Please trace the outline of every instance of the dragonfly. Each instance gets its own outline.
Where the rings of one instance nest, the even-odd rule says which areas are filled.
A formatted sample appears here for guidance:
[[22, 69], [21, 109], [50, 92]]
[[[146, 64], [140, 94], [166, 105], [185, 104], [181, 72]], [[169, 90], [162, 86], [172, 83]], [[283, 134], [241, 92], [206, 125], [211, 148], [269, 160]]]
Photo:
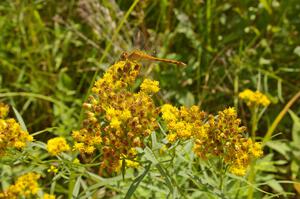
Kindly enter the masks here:
[[186, 66], [186, 64], [180, 61], [168, 59], [160, 58], [155, 57], [147, 54], [139, 50], [135, 50], [129, 53], [127, 52], [123, 52], [121, 56], [121, 59], [127, 60], [138, 61], [146, 60], [151, 61], [155, 61], [168, 63], [175, 64], [181, 66]]

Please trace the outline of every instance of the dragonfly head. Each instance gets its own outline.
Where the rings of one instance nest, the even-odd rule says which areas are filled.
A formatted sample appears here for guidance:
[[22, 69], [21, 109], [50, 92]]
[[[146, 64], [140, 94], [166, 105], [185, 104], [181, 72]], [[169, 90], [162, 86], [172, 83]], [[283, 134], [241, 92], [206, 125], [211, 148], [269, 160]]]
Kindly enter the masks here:
[[120, 57], [120, 60], [124, 60], [128, 59], [128, 53], [127, 52], [123, 52]]

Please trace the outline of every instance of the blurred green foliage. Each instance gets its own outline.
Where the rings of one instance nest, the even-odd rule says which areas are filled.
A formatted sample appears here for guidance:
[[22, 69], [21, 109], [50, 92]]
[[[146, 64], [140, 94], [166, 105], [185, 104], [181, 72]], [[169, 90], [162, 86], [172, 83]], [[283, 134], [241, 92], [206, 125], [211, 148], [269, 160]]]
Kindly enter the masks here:
[[[257, 136], [263, 136], [274, 119], [287, 102], [300, 88], [300, 0], [262, 0], [258, 1], [246, 0], [196, 0], [192, 1], [160, 0], [140, 0], [130, 13], [129, 17], [125, 19], [125, 14], [134, 1], [112, 0], [1, 0], [0, 5], [0, 100], [11, 104], [17, 108], [25, 121], [29, 132], [35, 132], [51, 127], [52, 134], [43, 134], [40, 138], [45, 140], [54, 135], [68, 136], [72, 130], [80, 127], [80, 118], [81, 107], [95, 73], [100, 75], [113, 63], [117, 60], [122, 52], [139, 49], [159, 57], [182, 60], [188, 67], [182, 68], [164, 63], [146, 63], [143, 75], [152, 76], [161, 83], [161, 91], [158, 103], [169, 102], [186, 105], [198, 104], [206, 111], [214, 113], [225, 107], [234, 106], [240, 110], [240, 114], [246, 126], [250, 118], [249, 111], [238, 100], [238, 93], [246, 88], [262, 90], [272, 100], [272, 104], [267, 110], [260, 122]], [[258, 177], [258, 181], [270, 183], [262, 184], [263, 190], [280, 193], [284, 191], [296, 193], [297, 186], [290, 183], [280, 183], [279, 181], [299, 180], [299, 118], [300, 110], [298, 101], [284, 118], [276, 130], [277, 136], [267, 145], [265, 158], [271, 165], [260, 165], [266, 175]], [[150, 194], [140, 190], [139, 194]], [[116, 32], [120, 24], [120, 31]]]

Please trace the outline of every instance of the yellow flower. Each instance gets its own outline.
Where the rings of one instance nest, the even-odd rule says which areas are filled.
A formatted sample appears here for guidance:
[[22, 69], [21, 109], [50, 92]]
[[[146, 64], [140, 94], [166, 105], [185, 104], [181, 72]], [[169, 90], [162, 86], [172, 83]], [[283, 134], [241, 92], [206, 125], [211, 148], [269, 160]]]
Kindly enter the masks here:
[[84, 152], [85, 151], [85, 147], [84, 143], [76, 143], [75, 141], [74, 147], [73, 145], [74, 150], [79, 150], [77, 151]]
[[39, 189], [40, 189], [37, 181], [40, 177], [40, 175], [32, 172], [20, 176], [16, 181], [15, 184], [9, 186], [8, 189], [1, 193], [0, 194], [0, 198], [15, 199], [22, 197], [29, 198], [31, 198], [31, 196], [36, 195]]
[[251, 161], [251, 158], [256, 158], [262, 155], [261, 145], [252, 141], [252, 140], [244, 137], [244, 133], [247, 128], [240, 126], [241, 120], [237, 116], [237, 111], [233, 108], [227, 108], [226, 110], [220, 111], [216, 117], [211, 115], [208, 118], [207, 122], [202, 127], [202, 131], [206, 131], [205, 136], [197, 133], [195, 136], [194, 151], [200, 158], [206, 159], [210, 156], [214, 156], [223, 157], [225, 163], [229, 165], [229, 171], [237, 175], [245, 175], [247, 168]]
[[232, 167], [230, 167], [229, 171], [234, 174], [240, 176], [244, 176], [246, 173], [246, 169], [247, 168], [243, 167], [239, 166], [241, 167], [237, 166], [238, 167], [234, 166]]
[[[136, 157], [136, 153], [132, 153], [132, 148], [139, 147], [145, 147], [144, 139], [154, 130], [159, 127], [155, 119], [158, 117], [159, 111], [150, 95], [149, 94], [159, 91], [158, 82], [150, 80], [146, 80], [142, 83], [140, 92], [134, 92], [132, 88], [140, 71], [141, 65], [135, 61], [129, 60], [124, 61], [120, 61], [111, 66], [106, 72], [103, 77], [96, 81], [92, 90], [92, 95], [89, 96], [88, 100], [83, 106], [86, 110], [86, 116], [83, 122], [83, 127], [78, 131], [74, 131], [72, 135], [75, 141], [74, 149], [78, 150], [82, 153], [93, 153], [96, 148], [102, 153], [102, 160], [99, 171], [100, 175], [111, 175], [119, 170], [120, 164], [119, 162], [124, 154], [128, 160], [134, 160]], [[135, 165], [131, 161], [129, 164]]]
[[130, 160], [125, 160], [126, 166], [132, 168], [138, 168], [140, 166], [139, 162], [134, 161]]
[[149, 79], [144, 79], [144, 80], [140, 86], [141, 90], [142, 91], [148, 93], [156, 93], [158, 92], [160, 88], [159, 87], [159, 83], [158, 81], [154, 81]]
[[9, 111], [9, 106], [5, 104], [0, 102], [0, 118], [5, 118], [7, 115]]
[[91, 154], [97, 149], [93, 146], [87, 146], [85, 150], [85, 151], [87, 154]]
[[169, 104], [166, 104], [161, 107], [162, 117], [165, 121], [167, 125], [167, 129], [169, 130], [169, 133], [167, 137], [167, 140], [171, 143], [175, 142], [178, 139], [188, 139], [198, 134], [198, 135], [203, 134], [203, 136], [205, 136], [202, 128], [203, 122], [203, 120], [206, 114], [202, 111], [200, 111], [199, 107], [195, 106], [193, 106], [190, 108], [183, 107], [183, 106], [179, 109]]
[[175, 142], [177, 137], [178, 136], [174, 133], [169, 134], [167, 136], [167, 140], [171, 143]]
[[269, 105], [270, 103], [270, 101], [267, 96], [258, 91], [253, 92], [252, 90], [248, 89], [247, 89], [240, 93], [239, 94], [239, 98], [240, 98], [246, 102], [247, 106], [251, 107], [252, 106], [257, 105], [261, 105], [265, 107]]
[[58, 171], [57, 167], [56, 167], [52, 165], [51, 165], [49, 169], [46, 171], [50, 173], [50, 172], [57, 173]]
[[171, 106], [173, 105], [167, 104], [165, 104], [161, 107], [162, 117], [165, 121], [176, 121], [179, 115], [179, 110], [175, 107]]
[[254, 145], [252, 145], [251, 150], [252, 151], [250, 151], [255, 158], [258, 158], [262, 156], [263, 154], [262, 147], [260, 143], [254, 143]]
[[55, 137], [57, 138], [53, 138], [49, 140], [48, 139], [47, 145], [47, 149], [50, 154], [54, 156], [57, 155], [62, 152], [70, 150], [70, 148], [65, 139], [66, 138], [60, 137]]
[[0, 156], [6, 154], [4, 153], [8, 150], [6, 149], [12, 147], [14, 148], [21, 149], [25, 147], [27, 142], [33, 141], [33, 137], [29, 135], [26, 131], [22, 130], [20, 124], [16, 122], [13, 118], [4, 119], [4, 116], [6, 116], [8, 111], [8, 106], [5, 105], [0, 103], [0, 152]]
[[56, 199], [56, 196], [54, 195], [49, 194], [45, 193], [43, 197], [43, 199]]
[[119, 129], [121, 124], [122, 123], [118, 120], [119, 119], [115, 117], [111, 120], [110, 125], [110, 126], [116, 129]]

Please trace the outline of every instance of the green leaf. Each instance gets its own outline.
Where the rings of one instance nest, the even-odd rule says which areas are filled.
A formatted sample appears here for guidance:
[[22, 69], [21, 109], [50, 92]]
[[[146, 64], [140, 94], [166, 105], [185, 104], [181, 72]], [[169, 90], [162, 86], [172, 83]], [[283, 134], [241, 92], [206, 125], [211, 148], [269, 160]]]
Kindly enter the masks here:
[[291, 163], [291, 169], [292, 175], [292, 179], [296, 179], [297, 178], [300, 167], [300, 165], [296, 162], [298, 161], [293, 160]]
[[153, 150], [158, 149], [160, 148], [158, 143], [157, 142], [156, 132], [154, 130], [151, 134], [152, 148]]
[[77, 178], [75, 185], [73, 189], [72, 195], [74, 199], [74, 196], [76, 199], [79, 193], [80, 189], [81, 176]]
[[163, 167], [159, 164], [156, 165], [156, 166], [159, 171], [161, 174], [165, 179], [166, 184], [168, 187], [171, 193], [173, 192], [173, 188], [171, 178], [167, 173]]
[[149, 162], [149, 163], [146, 167], [144, 172], [138, 177], [133, 181], [126, 194], [124, 198], [127, 199], [131, 198], [131, 197], [141, 182], [149, 171], [151, 167], [151, 162]]
[[187, 92], [185, 96], [179, 100], [180, 103], [184, 105], [189, 107], [195, 104], [195, 99], [194, 95], [190, 92]]
[[22, 129], [23, 130], [28, 132], [28, 131], [25, 124], [23, 119], [19, 112], [13, 107], [12, 106], [15, 115], [17, 119], [17, 120], [19, 123]]
[[293, 53], [294, 51], [294, 54], [298, 55], [300, 58], [300, 46], [298, 46], [294, 49]]
[[159, 171], [160, 173], [165, 179], [166, 184], [171, 192], [173, 192], [173, 187], [171, 182], [172, 182], [170, 177], [165, 170], [160, 164], [159, 162], [152, 151], [149, 147], [146, 147], [144, 150], [145, 154], [145, 158], [154, 164]]
[[281, 141], [269, 141], [266, 145], [272, 149], [276, 151], [281, 154], [288, 160], [290, 159], [289, 154], [289, 153], [291, 149], [288, 145], [288, 144]]
[[279, 182], [275, 180], [270, 180], [272, 181], [268, 181], [267, 184], [274, 190], [279, 193], [283, 193], [284, 191], [283, 187], [281, 186]]
[[270, 15], [271, 13], [272, 15], [272, 10], [267, 0], [259, 0], [260, 2]]
[[299, 146], [300, 144], [300, 118], [292, 111], [290, 110], [288, 111], [293, 121], [292, 136], [293, 142]]
[[256, 166], [257, 169], [261, 171], [270, 172], [276, 172], [278, 171], [274, 164], [273, 160], [272, 162], [273, 156], [273, 154], [269, 154], [265, 156], [264, 157], [257, 161]]
[[144, 150], [145, 154], [145, 158], [150, 161], [155, 165], [157, 165], [159, 163], [151, 149], [148, 147], [147, 146]]

